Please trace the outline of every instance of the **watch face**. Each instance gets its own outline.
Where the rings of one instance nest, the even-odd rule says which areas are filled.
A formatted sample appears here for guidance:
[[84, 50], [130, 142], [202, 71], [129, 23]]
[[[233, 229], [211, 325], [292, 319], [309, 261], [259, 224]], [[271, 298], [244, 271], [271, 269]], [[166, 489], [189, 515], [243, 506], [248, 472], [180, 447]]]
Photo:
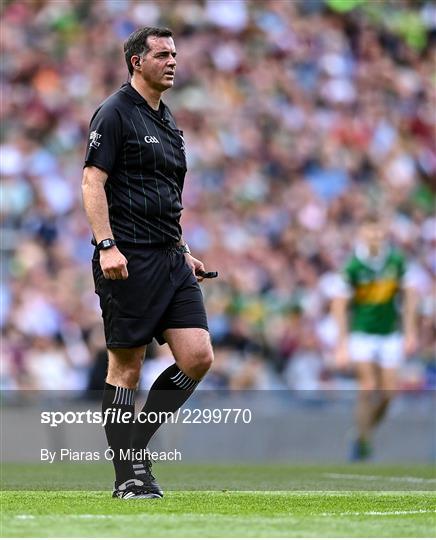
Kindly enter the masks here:
[[99, 245], [99, 249], [103, 249], [104, 250], [109, 248], [115, 245], [115, 241], [112, 239], [105, 239], [101, 241]]

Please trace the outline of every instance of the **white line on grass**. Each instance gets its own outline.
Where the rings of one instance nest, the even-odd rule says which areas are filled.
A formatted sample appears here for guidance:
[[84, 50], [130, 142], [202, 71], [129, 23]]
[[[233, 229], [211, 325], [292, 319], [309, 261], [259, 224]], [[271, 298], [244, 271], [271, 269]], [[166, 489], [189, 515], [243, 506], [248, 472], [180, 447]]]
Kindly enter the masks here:
[[[120, 516], [117, 514], [108, 514], [110, 515], [102, 514], [78, 514], [76, 515], [72, 514], [67, 517], [83, 519], [100, 519], [117, 518]], [[14, 519], [25, 520], [32, 520], [37, 517], [48, 518], [46, 517], [53, 518], [58, 518], [60, 515], [41, 514], [37, 516], [29, 514], [24, 514], [20, 515], [16, 515]]]
[[[379, 516], [402, 515], [410, 515], [419, 514], [436, 513], [436, 510], [426, 509], [416, 509], [418, 510], [399, 511], [401, 510], [393, 511], [377, 511], [355, 512], [339, 512], [341, 513], [328, 512], [309, 514], [311, 517], [315, 517], [319, 516], [324, 517], [358, 516]], [[119, 514], [79, 514], [67, 516], [76, 519], [119, 519]], [[58, 515], [41, 515], [37, 516], [29, 514], [15, 515], [15, 518], [22, 520], [31, 520], [37, 517], [50, 518], [58, 518]], [[148, 518], [148, 514], [141, 516], [141, 514], [135, 514], [135, 518], [141, 517]], [[296, 516], [299, 514], [287, 513], [286, 516]]]
[[423, 478], [407, 476], [403, 477], [391, 476], [369, 475], [353, 474], [331, 473], [323, 473], [323, 476], [328, 478], [335, 479], [365, 480], [384, 480], [394, 482], [424, 483], [436, 483], [436, 479]]
[[436, 513], [436, 510], [432, 510], [418, 509], [420, 510], [400, 511], [378, 511], [356, 512], [352, 512], [330, 513], [326, 513], [318, 514], [324, 517], [343, 516], [378, 516], [401, 515], [426, 514], [427, 513]]
[[[202, 495], [221, 496], [225, 495], [232, 496], [260, 495], [267, 496], [280, 496], [297, 497], [318, 495], [325, 497], [337, 497], [339, 496], [346, 497], [357, 492], [363, 496], [385, 496], [419, 494], [425, 494], [429, 496], [435, 496], [436, 492], [428, 490], [411, 490], [402, 488], [401, 490], [389, 490], [389, 491], [378, 489], [362, 490], [350, 489], [335, 490], [331, 489], [327, 490], [316, 489], [308, 490], [234, 490], [230, 489], [224, 490], [187, 490], [181, 491], [171, 490], [167, 490], [168, 494], [176, 496], [189, 495]], [[74, 497], [78, 495], [83, 495], [84, 491], [72, 490], [62, 491], [62, 497]], [[98, 497], [102, 496], [107, 497], [108, 491], [88, 491], [87, 495], [93, 497]], [[21, 491], [16, 491], [8, 490], [8, 494], [14, 496], [23, 494]], [[379, 479], [384, 477], [377, 476], [375, 478]]]

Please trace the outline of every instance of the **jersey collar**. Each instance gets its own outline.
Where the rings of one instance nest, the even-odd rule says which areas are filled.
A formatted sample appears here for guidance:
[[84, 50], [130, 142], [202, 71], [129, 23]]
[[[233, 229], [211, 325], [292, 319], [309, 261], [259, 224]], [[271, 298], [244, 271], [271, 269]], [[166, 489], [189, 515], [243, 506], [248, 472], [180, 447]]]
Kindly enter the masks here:
[[147, 103], [145, 99], [133, 88], [129, 82], [125, 82], [121, 87], [121, 91], [129, 96], [134, 103], [138, 105]]
[[130, 82], [125, 82], [121, 87], [121, 91], [128, 95], [136, 105], [144, 105], [156, 114], [160, 114], [161, 110], [163, 114], [163, 112], [166, 108], [166, 106], [162, 100], [160, 102], [160, 107], [159, 111], [154, 110], [149, 104], [141, 95], [141, 94], [134, 89]]
[[389, 252], [389, 248], [385, 243], [382, 247], [379, 254], [375, 257], [371, 256], [368, 247], [362, 242], [358, 242], [355, 248], [355, 255], [358, 259], [371, 268], [375, 270], [379, 270], [383, 267], [387, 259]]

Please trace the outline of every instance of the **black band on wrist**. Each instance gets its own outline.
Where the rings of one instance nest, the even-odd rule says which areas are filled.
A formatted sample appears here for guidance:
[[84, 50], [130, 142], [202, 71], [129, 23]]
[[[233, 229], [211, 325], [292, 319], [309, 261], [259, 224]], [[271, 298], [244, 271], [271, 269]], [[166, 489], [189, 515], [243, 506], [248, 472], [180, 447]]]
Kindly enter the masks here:
[[113, 238], [108, 238], [103, 240], [97, 244], [97, 250], [104, 250], [109, 249], [117, 244]]

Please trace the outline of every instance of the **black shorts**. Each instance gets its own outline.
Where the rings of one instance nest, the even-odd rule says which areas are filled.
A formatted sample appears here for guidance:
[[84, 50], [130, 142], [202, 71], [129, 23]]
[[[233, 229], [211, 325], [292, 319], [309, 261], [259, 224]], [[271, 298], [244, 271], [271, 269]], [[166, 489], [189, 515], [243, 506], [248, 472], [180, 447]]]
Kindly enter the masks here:
[[99, 253], [95, 250], [92, 262], [95, 291], [99, 297], [103, 317], [106, 342], [108, 348], [130, 348], [149, 344], [155, 337], [160, 344], [166, 343], [162, 333], [168, 328], [201, 328], [208, 330], [207, 319], [201, 289], [192, 271], [186, 262], [184, 254], [175, 247], [133, 247], [117, 246], [128, 261], [127, 267], [129, 275], [126, 280], [113, 280], [104, 278], [99, 261]]

